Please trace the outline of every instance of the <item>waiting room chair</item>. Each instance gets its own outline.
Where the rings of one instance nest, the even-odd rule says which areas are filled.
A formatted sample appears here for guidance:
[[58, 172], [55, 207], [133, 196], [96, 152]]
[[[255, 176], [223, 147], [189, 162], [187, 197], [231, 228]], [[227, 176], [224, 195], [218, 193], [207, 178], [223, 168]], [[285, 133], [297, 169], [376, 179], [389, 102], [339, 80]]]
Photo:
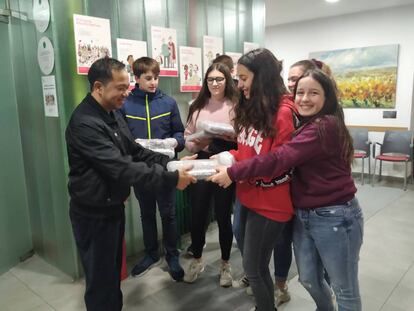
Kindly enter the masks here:
[[354, 154], [354, 159], [361, 159], [362, 161], [361, 180], [361, 184], [364, 184], [364, 167], [365, 159], [368, 159], [368, 172], [369, 182], [371, 179], [371, 166], [370, 162], [371, 148], [371, 144], [373, 144], [369, 141], [368, 134], [368, 129], [364, 128], [347, 128], [353, 140]]
[[[374, 181], [377, 161], [378, 159], [380, 161], [379, 180], [381, 180], [382, 170], [382, 161], [386, 161], [398, 163], [405, 163], [404, 186], [403, 190], [407, 190], [408, 163], [411, 162], [412, 164], [413, 154], [413, 131], [386, 131], [384, 137], [382, 144], [377, 142], [373, 147], [373, 152], [375, 160], [374, 165], [374, 172], [372, 180]], [[377, 156], [375, 156], [375, 148], [376, 144], [380, 146], [380, 154]], [[411, 184], [413, 181], [413, 175], [411, 171]]]

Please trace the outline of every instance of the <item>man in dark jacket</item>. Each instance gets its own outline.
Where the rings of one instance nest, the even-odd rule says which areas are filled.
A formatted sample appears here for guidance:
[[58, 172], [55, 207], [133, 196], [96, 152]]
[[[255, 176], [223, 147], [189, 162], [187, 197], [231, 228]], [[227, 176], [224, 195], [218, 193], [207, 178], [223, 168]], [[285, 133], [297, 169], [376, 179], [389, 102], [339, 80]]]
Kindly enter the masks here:
[[168, 172], [164, 169], [170, 158], [143, 148], [135, 142], [122, 116], [116, 110], [120, 108], [128, 93], [129, 77], [124, 64], [112, 58], [102, 58], [93, 63], [87, 76], [92, 90], [83, 100], [73, 113], [66, 130], [66, 140], [70, 170], [69, 174], [70, 216], [75, 239], [85, 273], [86, 284], [85, 303], [88, 310], [122, 310], [122, 293], [120, 287], [120, 277], [125, 220], [124, 209], [124, 202], [129, 195], [131, 186], [136, 184], [149, 191], [176, 188], [183, 189], [196, 179], [185, 171]]

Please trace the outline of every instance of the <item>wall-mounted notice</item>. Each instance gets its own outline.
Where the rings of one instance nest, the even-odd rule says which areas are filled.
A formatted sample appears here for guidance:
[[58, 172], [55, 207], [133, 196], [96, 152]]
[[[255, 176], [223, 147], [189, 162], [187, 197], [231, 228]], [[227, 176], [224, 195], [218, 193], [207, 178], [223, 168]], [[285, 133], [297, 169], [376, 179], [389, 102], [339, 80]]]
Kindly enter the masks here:
[[221, 37], [203, 36], [203, 64], [204, 62], [203, 72], [205, 73], [210, 65], [211, 65], [213, 60], [218, 56], [222, 54], [223, 54], [223, 40]]
[[252, 42], [244, 42], [244, 46], [243, 48], [244, 54], [252, 50], [259, 48], [260, 46], [259, 44]]
[[135, 81], [134, 76], [132, 65], [135, 60], [139, 58], [147, 55], [147, 43], [144, 41], [140, 41], [132, 40], [117, 38], [117, 52], [118, 60], [124, 63], [130, 76], [130, 83], [132, 86], [135, 85]]
[[232, 52], [225, 52], [225, 54], [231, 57], [233, 61], [234, 70], [231, 77], [236, 78], [237, 74], [237, 63], [240, 58], [243, 54], [242, 53]]
[[42, 84], [43, 96], [44, 106], [45, 116], [52, 117], [58, 117], [58, 107], [57, 103], [56, 88], [55, 77], [56, 76], [53, 75], [49, 76], [42, 76]]
[[38, 45], [37, 54], [38, 63], [41, 70], [44, 75], [49, 75], [52, 71], [54, 67], [54, 50], [53, 45], [52, 43], [48, 37], [42, 37], [39, 41]]
[[37, 30], [42, 33], [46, 31], [48, 27], [50, 20], [50, 10], [49, 1], [47, 0], [34, 0], [33, 3], [33, 18]]
[[112, 54], [110, 28], [110, 23], [109, 19], [99, 18], [74, 14], [73, 16], [74, 22], [75, 44], [76, 49], [77, 73], [85, 75], [88, 73], [90, 67], [95, 60], [108, 56], [110, 58]]
[[201, 72], [200, 69], [202, 65], [201, 54], [201, 48], [188, 47], [180, 46], [180, 92], [197, 92], [201, 90], [202, 82]]
[[160, 66], [160, 76], [169, 76], [178, 77], [177, 51], [177, 34], [175, 29], [151, 26], [152, 50], [152, 58], [156, 59]]

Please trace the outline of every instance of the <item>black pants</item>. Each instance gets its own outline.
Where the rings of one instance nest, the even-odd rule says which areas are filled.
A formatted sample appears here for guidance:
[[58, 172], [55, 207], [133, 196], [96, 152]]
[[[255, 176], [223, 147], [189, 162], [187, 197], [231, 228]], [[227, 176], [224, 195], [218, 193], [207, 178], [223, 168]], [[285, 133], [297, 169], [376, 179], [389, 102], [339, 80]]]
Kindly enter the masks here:
[[234, 185], [226, 189], [224, 189], [213, 183], [204, 181], [198, 181], [197, 183], [193, 184], [189, 187], [190, 194], [191, 214], [191, 236], [194, 255], [195, 258], [201, 258], [203, 247], [205, 243], [205, 237], [210, 208], [212, 201], [213, 201], [215, 213], [219, 230], [219, 240], [222, 259], [227, 261], [230, 257], [230, 253], [232, 244], [233, 236], [231, 220], [231, 213], [234, 196]]
[[145, 252], [153, 258], [159, 258], [158, 235], [156, 213], [157, 204], [162, 224], [163, 247], [166, 253], [166, 259], [179, 256], [177, 248], [177, 228], [175, 210], [175, 201], [176, 189], [166, 190], [162, 193], [156, 194], [148, 192], [144, 192], [138, 187], [134, 187], [135, 194], [140, 204], [141, 220], [142, 225], [145, 250]]
[[272, 220], [254, 212], [250, 209], [246, 208], [247, 211], [245, 228], [242, 233], [244, 242], [243, 253], [243, 267], [248, 279], [256, 301], [257, 310], [264, 311], [272, 311], [275, 309], [274, 300], [274, 287], [269, 268], [269, 264], [272, 252], [275, 246], [275, 241], [280, 235], [285, 225], [285, 223]]
[[86, 283], [86, 288], [84, 297], [86, 306], [88, 311], [114, 311], [121, 310], [123, 305], [122, 300], [122, 294], [120, 286], [120, 277], [122, 262], [122, 249], [125, 225], [125, 221], [124, 206], [119, 206], [119, 211], [113, 215], [109, 216], [98, 216], [86, 214], [81, 212], [79, 207], [71, 202], [70, 215], [74, 236], [84, 270]]

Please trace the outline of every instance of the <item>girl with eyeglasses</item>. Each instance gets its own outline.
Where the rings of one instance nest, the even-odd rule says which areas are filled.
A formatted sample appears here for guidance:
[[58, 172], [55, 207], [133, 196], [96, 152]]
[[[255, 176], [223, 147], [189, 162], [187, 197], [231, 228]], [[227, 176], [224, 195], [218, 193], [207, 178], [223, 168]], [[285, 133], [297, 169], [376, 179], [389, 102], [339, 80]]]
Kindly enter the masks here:
[[[202, 258], [203, 247], [205, 243], [205, 237], [210, 211], [210, 206], [213, 201], [219, 232], [219, 242], [221, 250], [220, 286], [227, 287], [232, 286], [232, 279], [229, 261], [233, 237], [231, 219], [231, 212], [234, 195], [234, 187], [224, 189], [210, 182], [200, 180], [189, 189], [191, 209], [191, 238], [192, 242], [191, 249], [194, 257], [184, 276], [184, 282], [194, 283], [204, 269], [204, 264]], [[238, 99], [238, 93], [227, 66], [220, 63], [215, 63], [208, 68], [199, 94], [190, 107], [184, 138], [196, 132], [198, 122], [206, 120], [233, 125], [234, 113], [234, 106]], [[233, 149], [237, 146], [233, 138], [215, 138], [213, 139], [197, 139], [190, 141], [186, 141], [185, 147], [189, 152], [197, 154], [197, 159], [207, 159], [220, 152]]]

